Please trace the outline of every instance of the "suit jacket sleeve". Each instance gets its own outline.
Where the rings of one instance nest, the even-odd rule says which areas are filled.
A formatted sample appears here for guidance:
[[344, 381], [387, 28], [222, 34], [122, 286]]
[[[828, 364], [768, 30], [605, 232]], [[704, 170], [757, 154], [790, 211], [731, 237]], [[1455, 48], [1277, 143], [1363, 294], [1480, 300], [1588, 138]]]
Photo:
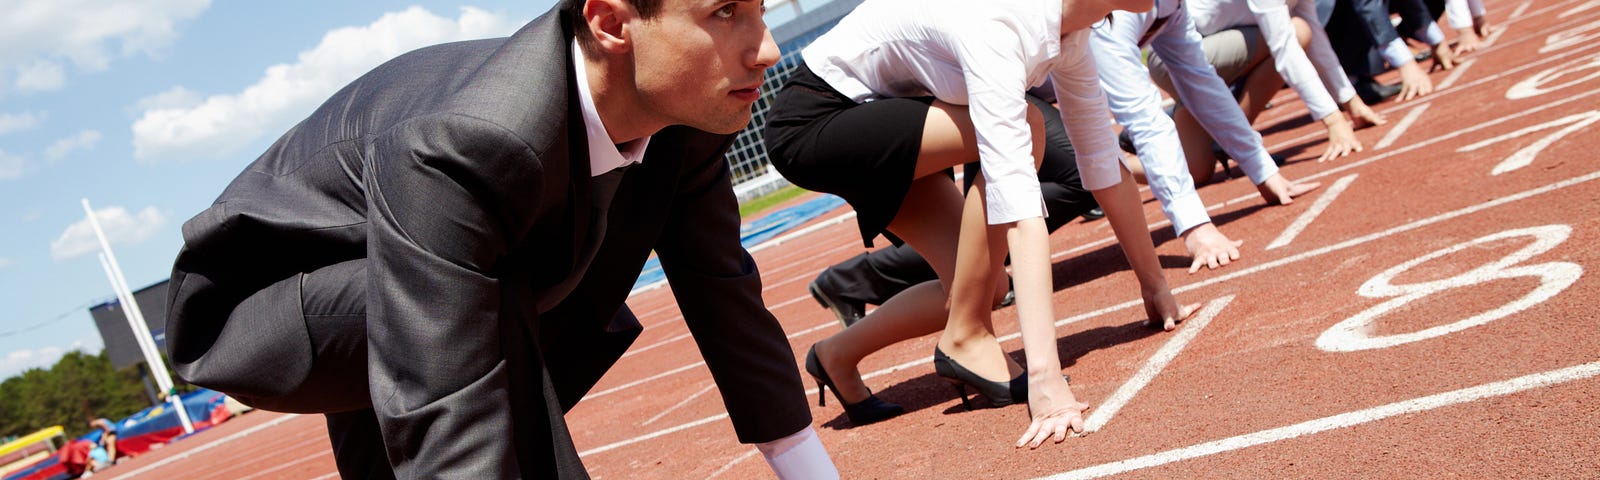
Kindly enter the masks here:
[[495, 124], [454, 115], [430, 115], [403, 122], [376, 139], [368, 149], [370, 170], [366, 178], [369, 207], [368, 369], [372, 400], [390, 461], [399, 478], [512, 478], [520, 475], [514, 449], [506, 351], [501, 336], [502, 280], [494, 274], [496, 264], [507, 255], [514, 236], [525, 229], [526, 208], [538, 200], [542, 169], [532, 149]]
[[689, 161], [656, 249], [663, 269], [689, 328], [717, 384], [741, 443], [760, 443], [775, 440], [803, 429], [812, 422], [793, 352], [779, 323], [764, 305], [761, 296], [762, 286], [755, 262], [740, 243], [740, 220], [731, 184], [731, 173], [721, 154], [727, 147], [726, 141], [710, 156]]

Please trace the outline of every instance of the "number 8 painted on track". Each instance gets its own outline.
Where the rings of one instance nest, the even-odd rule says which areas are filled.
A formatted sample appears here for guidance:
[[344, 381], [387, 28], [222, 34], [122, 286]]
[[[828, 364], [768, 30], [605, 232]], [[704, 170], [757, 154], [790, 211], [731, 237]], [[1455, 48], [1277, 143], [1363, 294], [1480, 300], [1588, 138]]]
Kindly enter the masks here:
[[[1315, 344], [1319, 349], [1331, 352], [1347, 352], [1389, 347], [1432, 338], [1488, 323], [1545, 301], [1574, 284], [1584, 271], [1580, 265], [1567, 262], [1553, 262], [1533, 265], [1513, 266], [1554, 248], [1568, 239], [1572, 229], [1566, 225], [1548, 225], [1506, 231], [1480, 238], [1423, 256], [1394, 267], [1371, 278], [1359, 288], [1358, 294], [1371, 298], [1394, 298], [1364, 311], [1335, 325], [1318, 337]], [[1466, 319], [1409, 333], [1375, 336], [1370, 333], [1373, 322], [1385, 314], [1415, 300], [1446, 290], [1471, 286], [1490, 281], [1518, 277], [1536, 277], [1541, 280], [1539, 286], [1520, 299]], [[1428, 282], [1395, 285], [1390, 282], [1394, 277], [1428, 261], [1449, 255], [1473, 246], [1523, 236], [1535, 238], [1533, 243], [1499, 260], [1453, 277]]]

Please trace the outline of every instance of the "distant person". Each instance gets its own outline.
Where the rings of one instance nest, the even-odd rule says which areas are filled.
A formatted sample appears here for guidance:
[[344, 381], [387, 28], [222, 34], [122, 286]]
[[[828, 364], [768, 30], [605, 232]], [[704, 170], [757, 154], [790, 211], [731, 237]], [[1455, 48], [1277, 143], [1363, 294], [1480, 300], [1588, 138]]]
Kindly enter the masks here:
[[[1319, 24], [1314, 0], [1185, 0], [1183, 4], [1200, 35], [1207, 60], [1225, 82], [1240, 89], [1239, 106], [1251, 124], [1285, 83], [1296, 92], [1309, 110], [1312, 118], [1325, 128], [1329, 142], [1317, 161], [1327, 161], [1361, 151], [1365, 148], [1353, 132], [1356, 128], [1386, 121], [1358, 96], [1344, 73], [1324, 31], [1311, 27]], [[1163, 58], [1156, 54], [1150, 58], [1149, 69], [1155, 82], [1179, 102], [1172, 116], [1188, 157], [1197, 157], [1209, 151], [1214, 139], [1200, 126], [1177, 90]], [[1196, 180], [1212, 176], [1208, 173], [1191, 171]], [[1340, 111], [1349, 113], [1354, 119], [1347, 118]]]
[[780, 59], [757, 0], [565, 0], [508, 38], [449, 43], [406, 53], [359, 77], [277, 141], [228, 186], [214, 205], [184, 224], [184, 246], [174, 265], [168, 338], [171, 356], [181, 377], [267, 410], [325, 413], [340, 475], [346, 478], [588, 478], [563, 417], [639, 336], [640, 324], [623, 302], [652, 251], [657, 254], [740, 442], [755, 444], [779, 478], [837, 478], [837, 472], [814, 432], [793, 352], [779, 323], [763, 305], [759, 272], [739, 238], [740, 219], [724, 152], [748, 121], [766, 70]]
[[101, 434], [97, 443], [100, 447], [104, 449], [110, 459], [116, 459], [117, 449], [118, 429], [115, 423], [105, 418], [98, 418], [90, 421], [90, 427], [100, 430]]
[[[1402, 102], [1432, 93], [1434, 85], [1426, 70], [1422, 68], [1404, 38], [1411, 38], [1429, 45], [1436, 66], [1449, 70], [1454, 67], [1454, 51], [1446, 42], [1435, 20], [1443, 13], [1443, 0], [1432, 8], [1422, 0], [1342, 0], [1336, 2], [1325, 27], [1343, 69], [1352, 79], [1357, 92], [1367, 103], [1376, 103], [1393, 96]], [[1374, 78], [1391, 68], [1398, 70], [1401, 78], [1400, 85], [1383, 85]], [[1391, 14], [1398, 14], [1402, 20], [1398, 25], [1391, 23]]]

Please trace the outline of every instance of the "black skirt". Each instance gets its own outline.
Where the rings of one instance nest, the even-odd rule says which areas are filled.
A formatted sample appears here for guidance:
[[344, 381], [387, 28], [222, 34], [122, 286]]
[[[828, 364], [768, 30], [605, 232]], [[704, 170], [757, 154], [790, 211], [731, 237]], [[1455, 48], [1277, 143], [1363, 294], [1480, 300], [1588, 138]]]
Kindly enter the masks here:
[[903, 242], [885, 230], [901, 207], [913, 180], [927, 114], [934, 97], [893, 98], [857, 103], [835, 90], [802, 63], [788, 82], [776, 95], [764, 130], [765, 144], [771, 163], [790, 182], [805, 189], [837, 195], [847, 201], [857, 212], [857, 222], [865, 245], [870, 248], [878, 235], [883, 234], [895, 245]]

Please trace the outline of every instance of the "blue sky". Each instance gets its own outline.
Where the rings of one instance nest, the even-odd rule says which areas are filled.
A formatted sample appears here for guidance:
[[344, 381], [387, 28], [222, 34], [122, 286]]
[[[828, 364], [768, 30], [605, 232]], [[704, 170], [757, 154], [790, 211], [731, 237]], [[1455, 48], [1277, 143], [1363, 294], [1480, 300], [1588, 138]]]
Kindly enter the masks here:
[[100, 352], [103, 343], [86, 308], [114, 297], [95, 254], [97, 250], [79, 199], [91, 201], [131, 287], [136, 290], [166, 278], [182, 241], [178, 230], [183, 222], [208, 206], [237, 173], [273, 140], [349, 80], [392, 56], [425, 45], [454, 40], [504, 36], [551, 7], [555, 0], [399, 1], [328, 1], [286, 0], [271, 2], [188, 0], [0, 0], [0, 85], [0, 379], [34, 367], [48, 367], [67, 351]]

